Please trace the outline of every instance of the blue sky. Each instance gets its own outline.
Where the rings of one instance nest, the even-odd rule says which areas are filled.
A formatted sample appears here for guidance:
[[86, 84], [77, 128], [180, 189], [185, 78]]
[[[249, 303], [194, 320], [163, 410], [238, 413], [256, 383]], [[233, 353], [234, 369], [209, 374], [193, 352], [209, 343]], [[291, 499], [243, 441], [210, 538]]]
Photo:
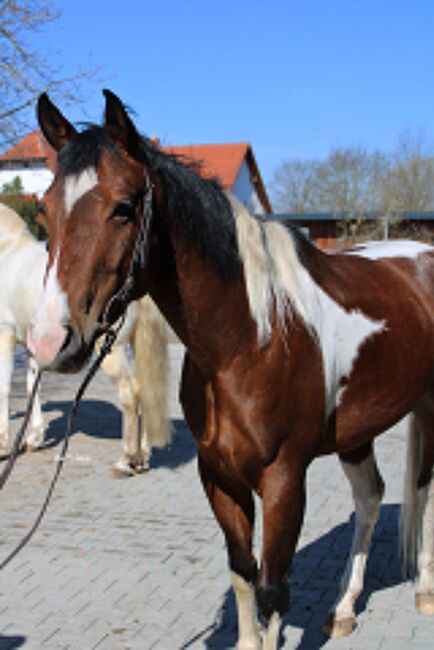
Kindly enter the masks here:
[[434, 2], [430, 0], [218, 0], [119, 0], [112, 2], [73, 0], [53, 3], [64, 11], [62, 17], [38, 36], [38, 47], [49, 53], [52, 65], [62, 66], [66, 75], [80, 66], [101, 65], [100, 82], [95, 82], [86, 104], [86, 111], [69, 109], [65, 111], [73, 120], [88, 119], [99, 121], [103, 108], [101, 86], [112, 88], [136, 113], [135, 121], [142, 132], [158, 136], [164, 144], [178, 144], [250, 141], [266, 184], [283, 158], [325, 157], [332, 146], [363, 145], [370, 149], [392, 150], [405, 128], [425, 132], [428, 141], [434, 140]]

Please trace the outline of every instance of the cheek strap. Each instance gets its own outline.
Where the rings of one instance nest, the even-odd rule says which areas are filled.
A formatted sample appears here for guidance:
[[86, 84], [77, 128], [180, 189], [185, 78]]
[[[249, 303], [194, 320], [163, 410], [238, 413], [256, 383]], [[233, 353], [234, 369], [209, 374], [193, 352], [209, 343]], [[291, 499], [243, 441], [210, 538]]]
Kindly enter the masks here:
[[109, 329], [110, 325], [109, 315], [115, 305], [121, 312], [125, 311], [132, 298], [135, 282], [134, 278], [137, 271], [145, 268], [149, 252], [149, 235], [153, 212], [153, 184], [147, 175], [146, 187], [143, 194], [142, 218], [141, 216], [139, 231], [135, 242], [128, 273], [123, 284], [119, 290], [111, 297], [106, 306], [103, 314], [102, 325], [103, 329]]

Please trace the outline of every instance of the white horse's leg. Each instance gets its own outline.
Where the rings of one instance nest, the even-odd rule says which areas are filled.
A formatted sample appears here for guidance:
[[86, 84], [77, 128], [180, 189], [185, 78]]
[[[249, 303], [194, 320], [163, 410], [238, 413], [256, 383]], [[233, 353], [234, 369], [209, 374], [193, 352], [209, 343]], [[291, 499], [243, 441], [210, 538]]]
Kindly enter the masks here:
[[345, 636], [351, 633], [356, 626], [354, 607], [355, 603], [363, 588], [365, 570], [372, 533], [377, 520], [381, 501], [384, 491], [384, 483], [378, 470], [372, 448], [369, 453], [361, 462], [350, 462], [341, 457], [341, 463], [347, 477], [351, 483], [355, 508], [355, 529], [349, 558], [341, 582], [339, 596], [324, 630], [329, 635], [335, 637]]
[[[30, 421], [27, 429], [25, 441], [27, 450], [31, 451], [36, 450], [43, 445], [44, 431], [44, 427], [40, 401], [38, 390], [35, 395]], [[35, 359], [29, 355], [28, 357], [27, 380], [27, 395], [30, 396], [39, 369]]]
[[434, 615], [434, 475], [433, 471], [434, 457], [434, 394], [428, 393], [421, 402], [411, 417], [410, 421], [407, 451], [407, 460], [404, 497], [404, 502], [401, 519], [401, 539], [404, 552], [404, 559], [411, 570], [417, 568], [416, 594], [415, 599], [418, 612], [427, 615]]
[[429, 485], [422, 489], [425, 491], [423, 500], [424, 506], [422, 517], [421, 544], [417, 562], [419, 575], [416, 587], [416, 606], [419, 612], [428, 615], [434, 615], [434, 475]]
[[259, 634], [256, 612], [256, 603], [254, 586], [246, 581], [240, 576], [234, 572], [231, 572], [231, 580], [235, 595], [238, 615], [238, 634], [239, 638], [237, 646], [237, 650], [262, 650], [262, 646]]
[[127, 358], [125, 347], [119, 345], [114, 347], [112, 351], [104, 360], [102, 364], [103, 369], [117, 387], [122, 411], [122, 438], [123, 454], [115, 465], [115, 472], [121, 475], [132, 475], [143, 467], [143, 458], [140, 446], [138, 415], [138, 404], [136, 386], [131, 366]]
[[262, 650], [277, 650], [279, 642], [279, 638], [281, 623], [281, 617], [278, 612], [274, 612], [271, 617], [266, 628], [263, 633], [263, 641]]
[[400, 538], [404, 567], [410, 574], [418, 573], [416, 584], [416, 607], [420, 614], [434, 615], [434, 476], [433, 472], [434, 450], [433, 430], [434, 426], [434, 396], [428, 393], [410, 417], [408, 434], [407, 455], [403, 505], [401, 509]]
[[0, 453], [6, 453], [10, 450], [9, 429], [9, 400], [10, 386], [13, 369], [13, 358], [15, 347], [15, 336], [13, 330], [5, 327], [0, 327]]
[[141, 423], [141, 429], [140, 433], [143, 458], [148, 461], [153, 447], [165, 447], [170, 441], [170, 424], [168, 416], [168, 398], [167, 394], [168, 376], [167, 334], [165, 322], [158, 309], [149, 297], [144, 297], [137, 304], [137, 318], [132, 343], [134, 354], [137, 392], [140, 405]]

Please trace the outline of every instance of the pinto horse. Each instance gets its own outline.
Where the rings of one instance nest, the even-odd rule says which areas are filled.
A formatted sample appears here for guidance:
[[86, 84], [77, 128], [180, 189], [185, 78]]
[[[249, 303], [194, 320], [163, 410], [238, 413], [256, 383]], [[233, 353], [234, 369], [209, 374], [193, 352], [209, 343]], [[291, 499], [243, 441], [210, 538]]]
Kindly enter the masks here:
[[[354, 603], [360, 593], [369, 544], [384, 489], [373, 451], [373, 439], [408, 413], [413, 412], [410, 444], [411, 458], [404, 523], [407, 555], [418, 553], [417, 607], [424, 613], [434, 613], [434, 499], [432, 475], [434, 456], [434, 248], [414, 242], [367, 247], [348, 254], [327, 254], [318, 250], [295, 229], [253, 217], [245, 208], [223, 192], [217, 182], [201, 178], [190, 165], [165, 154], [140, 135], [120, 100], [106, 90], [105, 124], [77, 132], [44, 94], [38, 101], [38, 119], [45, 136], [59, 154], [55, 180], [43, 199], [44, 221], [51, 240], [44, 295], [28, 341], [38, 359], [55, 370], [77, 370], [88, 357], [95, 339], [123, 306], [115, 298], [132, 276], [134, 297], [149, 293], [187, 348], [180, 396], [188, 424], [198, 444], [199, 473], [209, 502], [225, 536], [239, 619], [239, 650], [277, 649], [281, 619], [289, 605], [288, 575], [304, 515], [306, 470], [314, 457], [337, 452], [353, 489], [356, 517], [354, 539], [337, 602], [325, 627], [331, 635], [347, 635], [355, 625]], [[259, 566], [252, 552], [252, 531], [255, 517], [253, 492], [262, 499], [263, 541]], [[258, 626], [257, 609], [263, 628]]]

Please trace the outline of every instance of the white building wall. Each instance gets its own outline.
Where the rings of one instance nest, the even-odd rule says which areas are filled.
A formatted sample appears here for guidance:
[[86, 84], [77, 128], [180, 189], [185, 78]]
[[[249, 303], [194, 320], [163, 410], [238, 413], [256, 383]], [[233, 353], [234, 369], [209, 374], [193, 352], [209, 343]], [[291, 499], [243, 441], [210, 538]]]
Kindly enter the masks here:
[[264, 214], [265, 211], [251, 179], [250, 169], [246, 161], [244, 161], [240, 169], [237, 177], [232, 189], [232, 192], [238, 200], [249, 208], [254, 214]]
[[21, 179], [24, 193], [37, 195], [40, 199], [50, 185], [53, 179], [53, 174], [47, 167], [31, 168], [17, 167], [16, 168], [0, 169], [0, 191], [5, 183], [11, 183], [18, 175]]

